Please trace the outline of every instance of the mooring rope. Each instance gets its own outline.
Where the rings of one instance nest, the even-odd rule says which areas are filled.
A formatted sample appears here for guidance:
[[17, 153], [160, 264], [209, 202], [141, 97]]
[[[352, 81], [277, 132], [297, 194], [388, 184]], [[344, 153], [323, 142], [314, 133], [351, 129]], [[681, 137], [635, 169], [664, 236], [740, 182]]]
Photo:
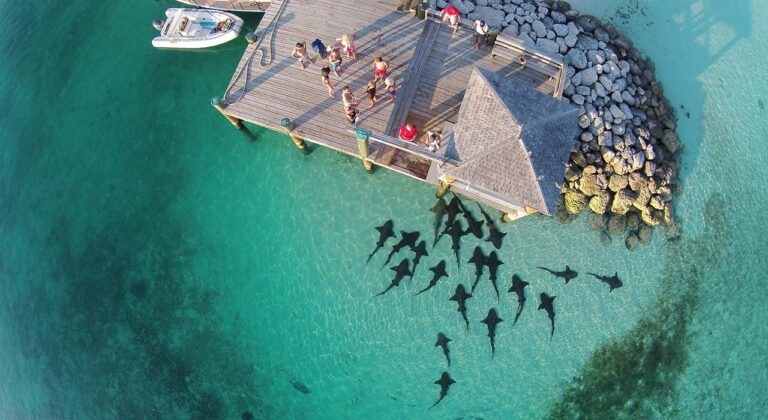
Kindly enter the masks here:
[[[271, 65], [274, 59], [274, 51], [271, 46], [274, 42], [277, 30], [277, 25], [285, 8], [291, 0], [283, 0], [282, 4], [272, 19], [265, 28], [246, 62], [244, 66], [240, 68], [236, 74], [235, 78], [225, 92], [223, 96], [222, 102], [228, 105], [233, 104], [241, 100], [244, 96], [246, 91], [247, 83], [250, 78], [250, 68], [253, 60], [257, 53], [261, 52], [261, 58], [260, 63], [262, 67]], [[232, 102], [228, 102], [228, 97], [232, 88], [240, 78], [245, 69], [245, 82], [239, 96]], [[260, 47], [270, 31], [271, 26], [270, 40], [267, 47]], [[269, 56], [265, 50], [269, 50]], [[264, 58], [268, 58], [267, 62]]]

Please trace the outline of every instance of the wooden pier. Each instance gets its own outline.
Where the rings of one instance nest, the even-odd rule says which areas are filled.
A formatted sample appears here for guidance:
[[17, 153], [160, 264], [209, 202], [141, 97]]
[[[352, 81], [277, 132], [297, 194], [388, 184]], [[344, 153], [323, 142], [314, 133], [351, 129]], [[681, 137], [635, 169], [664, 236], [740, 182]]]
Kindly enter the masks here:
[[[359, 156], [362, 150], [346, 119], [341, 97], [341, 88], [348, 85], [359, 99], [359, 127], [370, 133], [370, 145], [366, 138], [368, 162], [436, 185], [435, 165], [447, 165], [450, 158], [424, 150], [396, 139], [399, 127], [407, 120], [418, 125], [421, 145], [428, 130], [448, 130], [455, 123], [473, 67], [480, 67], [519, 81], [553, 97], [559, 97], [562, 91], [563, 67], [557, 67], [557, 58], [546, 57], [532, 47], [530, 51], [516, 51], [511, 54], [493, 54], [489, 45], [473, 51], [471, 30], [465, 27], [454, 34], [453, 29], [434, 21], [419, 19], [410, 14], [396, 11], [398, 0], [273, 0], [256, 33], [256, 41], [248, 46], [217, 108], [226, 116], [278, 131], [285, 131], [284, 119], [291, 120], [292, 136], [354, 156]], [[319, 59], [302, 69], [290, 54], [297, 42], [305, 42], [308, 48], [314, 39], [319, 39], [327, 46], [341, 45], [335, 40], [345, 33], [356, 33], [357, 59], [351, 62], [345, 55], [340, 79], [331, 73], [335, 96], [331, 99], [321, 81], [320, 69], [328, 65], [327, 59]], [[379, 56], [390, 63], [389, 75], [397, 82], [396, 101], [388, 100], [383, 83], [378, 84], [378, 103], [369, 109], [365, 91], [367, 83], [373, 80], [373, 59]], [[521, 209], [520, 204], [491, 201], [472, 196], [505, 212]], [[528, 54], [527, 59], [519, 60], [520, 54]], [[547, 67], [548, 60], [556, 63]], [[310, 58], [316, 55], [309, 49]]]

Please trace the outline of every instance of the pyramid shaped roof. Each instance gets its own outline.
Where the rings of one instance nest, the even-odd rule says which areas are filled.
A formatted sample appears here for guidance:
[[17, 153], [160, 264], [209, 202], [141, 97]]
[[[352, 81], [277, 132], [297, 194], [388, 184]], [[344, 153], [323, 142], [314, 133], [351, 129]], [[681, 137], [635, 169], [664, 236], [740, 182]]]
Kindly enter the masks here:
[[533, 208], [542, 213], [549, 215], [553, 214], [559, 198], [566, 166], [580, 130], [577, 124], [579, 110], [565, 101], [561, 101], [514, 80], [475, 66], [470, 78], [454, 129], [455, 149], [459, 165], [444, 172], [451, 176], [510, 200]]

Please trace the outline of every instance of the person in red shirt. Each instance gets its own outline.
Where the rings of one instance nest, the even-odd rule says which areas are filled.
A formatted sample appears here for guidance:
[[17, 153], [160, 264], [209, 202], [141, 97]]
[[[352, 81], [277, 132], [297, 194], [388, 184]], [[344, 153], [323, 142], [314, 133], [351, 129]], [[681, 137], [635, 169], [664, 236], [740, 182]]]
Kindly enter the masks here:
[[412, 142], [417, 138], [418, 130], [416, 126], [410, 123], [405, 123], [401, 128], [399, 134], [400, 139], [408, 142]]
[[457, 27], [460, 23], [461, 15], [460, 11], [454, 6], [449, 6], [442, 10], [440, 14], [442, 18], [443, 23], [449, 22], [451, 26]]

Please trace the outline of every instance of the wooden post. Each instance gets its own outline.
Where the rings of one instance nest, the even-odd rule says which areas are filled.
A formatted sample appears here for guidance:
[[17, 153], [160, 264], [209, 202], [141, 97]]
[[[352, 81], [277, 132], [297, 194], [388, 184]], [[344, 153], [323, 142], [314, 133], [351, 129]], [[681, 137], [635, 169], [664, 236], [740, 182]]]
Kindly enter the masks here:
[[223, 108], [221, 105], [221, 98], [217, 96], [217, 97], [212, 98], [211, 102], [212, 106], [220, 112], [229, 122], [233, 124], [236, 128], [241, 129], [242, 127], [241, 121], [238, 119], [225, 113]]
[[288, 118], [283, 118], [281, 121], [281, 125], [285, 131], [289, 136], [294, 143], [302, 152], [307, 153], [308, 151], [306, 144], [303, 139], [299, 138], [298, 136], [293, 133], [294, 125], [292, 121]]
[[369, 144], [369, 138], [372, 132], [360, 128], [356, 128], [355, 130], [357, 142], [359, 153], [359, 155], [362, 160], [364, 167], [368, 172], [372, 172], [372, 162], [367, 158], [370, 153]]
[[436, 194], [436, 197], [439, 198], [443, 197], [448, 191], [451, 185], [456, 180], [452, 177], [447, 175], [440, 180]]

